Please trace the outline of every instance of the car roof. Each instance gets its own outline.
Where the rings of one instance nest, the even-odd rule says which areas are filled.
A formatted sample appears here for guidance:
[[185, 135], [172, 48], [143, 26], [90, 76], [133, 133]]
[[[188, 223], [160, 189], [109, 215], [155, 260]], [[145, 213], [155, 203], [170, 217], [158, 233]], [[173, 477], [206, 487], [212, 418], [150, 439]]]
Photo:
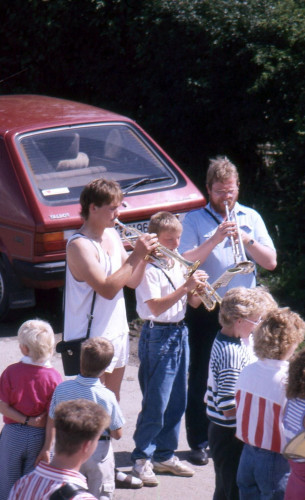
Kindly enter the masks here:
[[0, 96], [0, 133], [13, 132], [13, 133], [29, 131], [56, 126], [60, 126], [105, 121], [115, 121], [122, 120], [132, 122], [132, 120], [120, 115], [107, 110], [89, 105], [68, 100], [40, 95], [23, 95], [4, 95]]

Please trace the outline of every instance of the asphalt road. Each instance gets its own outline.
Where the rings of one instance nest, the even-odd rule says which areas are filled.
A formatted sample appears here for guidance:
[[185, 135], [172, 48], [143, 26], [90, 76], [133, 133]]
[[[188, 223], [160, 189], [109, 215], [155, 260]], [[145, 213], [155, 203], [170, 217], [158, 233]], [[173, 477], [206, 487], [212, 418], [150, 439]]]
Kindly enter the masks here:
[[[211, 459], [207, 466], [192, 466], [196, 474], [191, 478], [185, 478], [163, 475], [159, 476], [160, 483], [158, 487], [149, 488], [145, 487], [138, 490], [132, 490], [116, 489], [115, 500], [135, 499], [152, 500], [212, 500], [214, 488], [214, 471]], [[20, 353], [16, 336], [18, 328], [23, 321], [36, 317], [49, 321], [53, 327], [58, 341], [61, 337], [60, 333], [61, 329], [60, 296], [56, 293], [50, 294], [46, 292], [41, 294], [36, 307], [31, 310], [18, 311], [10, 321], [0, 323], [0, 373], [8, 365], [20, 359]], [[121, 406], [126, 422], [121, 440], [113, 442], [117, 467], [123, 471], [131, 471], [130, 454], [134, 445], [132, 437], [137, 417], [141, 404], [141, 394], [137, 377], [137, 337], [136, 333], [130, 337], [131, 356], [129, 365], [127, 366], [121, 392]], [[187, 461], [188, 449], [183, 421], [181, 427], [179, 446], [177, 454], [180, 460]], [[54, 354], [52, 361], [54, 367], [60, 371], [64, 377], [60, 355]], [[0, 416], [0, 427], [2, 427], [2, 420]]]

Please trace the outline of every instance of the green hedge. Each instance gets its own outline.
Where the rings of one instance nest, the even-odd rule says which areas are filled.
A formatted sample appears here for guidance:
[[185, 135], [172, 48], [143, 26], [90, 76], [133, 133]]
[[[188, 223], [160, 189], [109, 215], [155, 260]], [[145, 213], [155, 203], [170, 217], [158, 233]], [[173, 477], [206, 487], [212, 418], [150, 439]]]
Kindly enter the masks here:
[[304, 244], [304, 200], [305, 74], [305, 6], [302, 1], [238, 0], [103, 0], [2, 0], [0, 6], [1, 26], [0, 93], [39, 93], [74, 99], [94, 104], [129, 115], [141, 123], [203, 189], [208, 158], [225, 153], [238, 165], [242, 181], [241, 200], [260, 210], [275, 241], [279, 256], [278, 269], [273, 273], [262, 273], [262, 279], [267, 280], [273, 292], [281, 302], [303, 313], [305, 261], [303, 250]]

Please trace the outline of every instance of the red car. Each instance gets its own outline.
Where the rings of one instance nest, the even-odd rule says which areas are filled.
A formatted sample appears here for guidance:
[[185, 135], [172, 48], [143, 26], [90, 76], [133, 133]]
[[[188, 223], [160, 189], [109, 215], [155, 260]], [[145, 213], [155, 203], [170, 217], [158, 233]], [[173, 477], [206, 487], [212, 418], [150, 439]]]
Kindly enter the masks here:
[[81, 225], [79, 197], [84, 186], [93, 179], [102, 177], [118, 181], [125, 195], [120, 214], [120, 220], [142, 231], [146, 230], [150, 216], [160, 210], [168, 210], [181, 216], [188, 211], [205, 205], [205, 198], [184, 173], [152, 139], [133, 120], [100, 108], [61, 99], [34, 95], [0, 95], [0, 304], [0, 318], [4, 318], [9, 310], [35, 305], [35, 288], [47, 289], [62, 286], [64, 282], [66, 239]]

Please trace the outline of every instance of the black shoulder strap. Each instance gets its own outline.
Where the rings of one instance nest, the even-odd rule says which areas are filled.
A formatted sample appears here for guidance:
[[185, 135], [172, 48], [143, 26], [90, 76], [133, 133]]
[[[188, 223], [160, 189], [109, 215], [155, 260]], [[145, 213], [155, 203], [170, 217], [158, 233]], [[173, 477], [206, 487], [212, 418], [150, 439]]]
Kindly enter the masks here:
[[96, 291], [93, 291], [93, 294], [91, 308], [90, 313], [88, 316], [88, 325], [87, 330], [86, 339], [88, 339], [90, 335], [91, 328], [93, 317], [93, 312], [95, 303], [96, 295]]
[[205, 207], [204, 209], [214, 220], [217, 224], [218, 226], [221, 223], [217, 218], [210, 210]]
[[51, 496], [50, 495], [49, 500], [69, 500], [75, 497], [78, 493], [83, 492], [87, 492], [88, 490], [81, 487], [75, 484], [71, 483], [66, 483], [53, 492]]
[[168, 275], [163, 268], [156, 266], [158, 265], [152, 264], [150, 264], [154, 267], [161, 270], [163, 273], [167, 278], [174, 290], [176, 290], [176, 288], [171, 279]]
[[65, 313], [65, 304], [66, 284], [67, 265], [67, 260], [66, 258], [65, 265], [65, 282], [63, 290], [62, 303], [62, 315], [63, 319], [62, 326], [62, 339], [64, 342], [64, 331]]

